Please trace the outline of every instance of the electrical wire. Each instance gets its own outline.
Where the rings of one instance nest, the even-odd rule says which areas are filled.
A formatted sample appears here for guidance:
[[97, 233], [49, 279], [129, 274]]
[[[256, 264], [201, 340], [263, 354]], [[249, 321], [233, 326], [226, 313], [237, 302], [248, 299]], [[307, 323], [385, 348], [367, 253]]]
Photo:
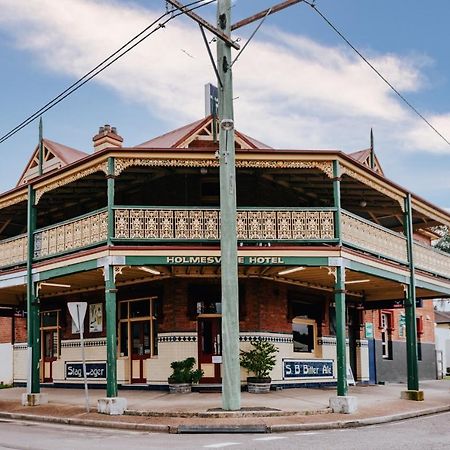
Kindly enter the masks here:
[[302, 1], [312, 7], [315, 12], [327, 23], [352, 50], [375, 72], [390, 88], [412, 111], [419, 117], [439, 136], [450, 146], [450, 141], [433, 126], [405, 97], [382, 75], [379, 70], [377, 70], [351, 42], [332, 24], [330, 20], [326, 18], [324, 14], [319, 10], [314, 2], [312, 3], [306, 0]]
[[[115, 62], [138, 45], [157, 31], [165, 27], [166, 24], [175, 18], [183, 14], [183, 12], [179, 12], [175, 13], [173, 9], [165, 12], [144, 29], [123, 45], [75, 82], [68, 87], [38, 110], [26, 118], [19, 124], [4, 135], [0, 137], [0, 144], [4, 142], [35, 120], [41, 115], [51, 109], [92, 79], [98, 75]], [[211, 0], [206, 2], [203, 0], [196, 0], [184, 6], [191, 9], [188, 11], [192, 11], [215, 2], [217, 0]], [[162, 22], [159, 22], [166, 16], [171, 16]], [[159, 24], [154, 30], [148, 31], [157, 24]], [[127, 48], [133, 42], [135, 44]], [[135, 43], [138, 38], [141, 38]]]

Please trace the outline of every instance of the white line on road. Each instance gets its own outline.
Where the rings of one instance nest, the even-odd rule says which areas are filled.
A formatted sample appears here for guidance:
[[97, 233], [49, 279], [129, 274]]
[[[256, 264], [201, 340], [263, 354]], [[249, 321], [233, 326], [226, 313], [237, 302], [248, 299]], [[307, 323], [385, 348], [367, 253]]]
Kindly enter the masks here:
[[220, 448], [234, 445], [238, 445], [241, 443], [237, 442], [223, 442], [225, 443], [221, 443], [205, 445], [202, 447], [207, 448]]
[[297, 436], [312, 435], [322, 434], [319, 432], [303, 432], [301, 433], [296, 433]]
[[274, 440], [287, 439], [286, 437], [278, 436], [271, 436], [267, 437], [259, 438], [255, 438], [252, 440], [257, 441], [270, 441]]

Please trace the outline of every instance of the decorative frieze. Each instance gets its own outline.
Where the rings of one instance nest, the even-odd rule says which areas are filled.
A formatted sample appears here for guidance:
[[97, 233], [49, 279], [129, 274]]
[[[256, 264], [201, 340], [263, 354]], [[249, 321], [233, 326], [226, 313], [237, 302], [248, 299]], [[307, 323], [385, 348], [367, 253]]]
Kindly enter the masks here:
[[26, 193], [19, 195], [15, 196], [15, 197], [0, 201], [0, 209], [3, 209], [21, 202], [27, 201], [28, 196], [27, 193]]
[[[131, 209], [115, 209], [115, 238], [122, 239], [147, 239], [214, 240], [220, 239], [220, 211], [215, 209], [169, 210], [146, 209], [129, 208]], [[325, 240], [334, 238], [334, 215], [332, 211], [252, 210], [237, 210], [237, 240]]]
[[[137, 158], [116, 158], [115, 165], [114, 175], [118, 176], [126, 169], [133, 166], [150, 167], [203, 167], [207, 168], [214, 167], [219, 167], [219, 161], [216, 159], [159, 159]], [[317, 169], [325, 173], [329, 178], [333, 178], [333, 172], [332, 161], [308, 161], [286, 160], [244, 160], [236, 159], [236, 168], [280, 169]]]
[[107, 175], [108, 173], [107, 161], [103, 162], [88, 168], [68, 175], [64, 177], [50, 183], [40, 188], [36, 189], [36, 193], [35, 200], [36, 204], [40, 201], [41, 197], [46, 193], [58, 188], [66, 185], [100, 171]]

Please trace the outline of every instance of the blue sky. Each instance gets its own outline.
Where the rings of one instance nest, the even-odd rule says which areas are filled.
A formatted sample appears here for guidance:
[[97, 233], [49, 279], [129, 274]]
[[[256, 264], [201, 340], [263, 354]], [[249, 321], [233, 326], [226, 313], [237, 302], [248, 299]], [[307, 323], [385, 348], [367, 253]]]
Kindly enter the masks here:
[[[376, 150], [387, 177], [442, 207], [450, 208], [450, 147], [427, 128], [306, 4], [299, 4], [268, 18], [234, 67], [236, 128], [274, 147], [309, 149], [332, 148], [350, 152], [369, 147], [370, 127], [374, 128]], [[0, 82], [1, 86], [0, 135], [4, 134], [91, 68], [157, 17], [165, 8], [163, 0], [26, 0], [0, 0]], [[204, 116], [203, 86], [214, 77], [198, 28], [187, 18], [178, 18], [44, 116], [44, 136], [90, 153], [91, 139], [101, 124], [109, 123], [117, 127], [129, 147]], [[448, 27], [450, 8], [449, 0], [395, 2], [384, 0], [316, 0], [317, 6], [442, 133], [450, 140], [450, 59], [448, 55]], [[0, 192], [13, 187], [38, 140], [37, 121], [0, 145], [3, 158]], [[232, 9], [233, 22], [278, 2], [274, 0], [236, 0]], [[214, 21], [215, 5], [203, 7], [202, 16]], [[255, 25], [234, 33], [245, 42]]]

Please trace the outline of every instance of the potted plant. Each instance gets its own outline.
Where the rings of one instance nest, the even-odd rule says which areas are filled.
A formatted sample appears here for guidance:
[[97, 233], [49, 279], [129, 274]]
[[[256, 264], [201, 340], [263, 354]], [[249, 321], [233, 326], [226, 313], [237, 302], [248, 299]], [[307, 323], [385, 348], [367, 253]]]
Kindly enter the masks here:
[[196, 361], [194, 357], [190, 357], [180, 361], [173, 361], [170, 366], [172, 369], [172, 373], [168, 379], [170, 393], [187, 393], [191, 392], [191, 387], [193, 383], [197, 384], [203, 375], [203, 371], [200, 369], [194, 369]]
[[253, 393], [267, 393], [270, 391], [271, 379], [269, 375], [276, 363], [276, 358], [275, 356], [278, 351], [277, 347], [273, 344], [267, 341], [260, 341], [251, 342], [253, 349], [246, 351], [241, 350], [240, 355], [240, 365], [255, 376], [247, 378], [248, 392]]

